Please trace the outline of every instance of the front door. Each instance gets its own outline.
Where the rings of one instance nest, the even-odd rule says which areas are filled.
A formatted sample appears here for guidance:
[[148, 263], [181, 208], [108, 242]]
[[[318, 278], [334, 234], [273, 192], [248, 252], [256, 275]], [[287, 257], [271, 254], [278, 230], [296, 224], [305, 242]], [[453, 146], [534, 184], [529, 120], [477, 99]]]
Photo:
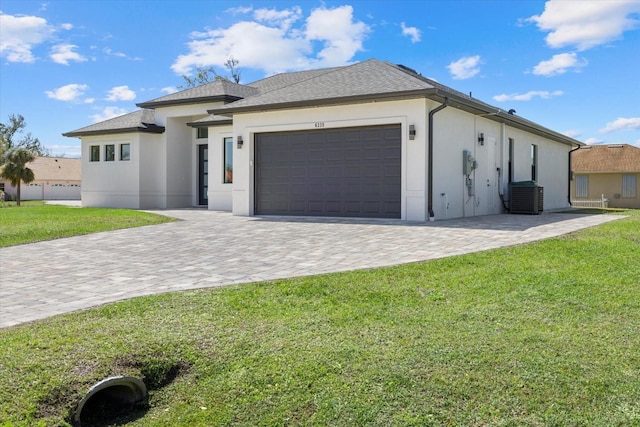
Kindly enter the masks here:
[[208, 205], [208, 144], [203, 144], [198, 146], [198, 205]]

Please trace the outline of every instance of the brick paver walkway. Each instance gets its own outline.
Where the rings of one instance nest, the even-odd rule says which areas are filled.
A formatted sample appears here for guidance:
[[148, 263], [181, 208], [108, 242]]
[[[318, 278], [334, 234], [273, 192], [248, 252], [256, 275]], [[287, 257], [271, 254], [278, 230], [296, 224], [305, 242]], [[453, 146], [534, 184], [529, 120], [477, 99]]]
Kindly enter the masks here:
[[393, 265], [450, 256], [549, 238], [620, 218], [606, 215], [545, 214], [538, 216], [516, 215], [498, 215], [414, 224], [401, 221], [265, 217], [237, 217], [227, 213], [193, 209], [157, 212], [184, 219], [180, 222], [86, 235], [0, 249], [0, 327], [6, 327], [37, 319], [142, 295], [298, 276]]

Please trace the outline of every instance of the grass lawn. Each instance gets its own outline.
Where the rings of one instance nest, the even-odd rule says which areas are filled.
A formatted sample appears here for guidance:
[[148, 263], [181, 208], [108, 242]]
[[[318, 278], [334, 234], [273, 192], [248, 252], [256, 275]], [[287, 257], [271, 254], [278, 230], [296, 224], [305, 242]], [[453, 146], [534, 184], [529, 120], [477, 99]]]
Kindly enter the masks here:
[[22, 202], [22, 207], [16, 207], [14, 202], [0, 202], [0, 247], [10, 246], [50, 239], [139, 226], [156, 224], [173, 221], [175, 219], [145, 212], [122, 209], [88, 208], [83, 208], [55, 205], [47, 205], [41, 202]]
[[63, 425], [89, 387], [107, 376], [128, 374], [142, 378], [150, 389], [149, 406], [110, 423], [135, 426], [309, 425], [360, 426], [640, 426], [640, 212], [627, 211], [630, 217], [558, 238], [520, 246], [402, 266], [144, 297], [0, 330], [0, 419], [3, 426]]

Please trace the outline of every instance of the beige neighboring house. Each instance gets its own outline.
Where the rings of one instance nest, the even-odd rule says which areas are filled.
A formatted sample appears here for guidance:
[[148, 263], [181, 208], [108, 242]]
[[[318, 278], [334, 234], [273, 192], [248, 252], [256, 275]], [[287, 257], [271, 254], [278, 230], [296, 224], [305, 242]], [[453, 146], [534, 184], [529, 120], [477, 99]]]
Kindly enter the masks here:
[[640, 194], [638, 190], [638, 183], [640, 179], [640, 148], [625, 144], [584, 146], [572, 153], [572, 165], [573, 179], [571, 183], [571, 198], [573, 206], [579, 206], [585, 201], [603, 199], [608, 199], [608, 207], [621, 208], [640, 208]]
[[[28, 167], [33, 170], [35, 176], [35, 180], [28, 184], [21, 183], [21, 200], [80, 200], [81, 196], [81, 167], [82, 163], [81, 159], [53, 157], [37, 157], [34, 161], [28, 164]], [[3, 190], [10, 199], [15, 200], [16, 196], [16, 190], [7, 179], [0, 178], [0, 190]]]

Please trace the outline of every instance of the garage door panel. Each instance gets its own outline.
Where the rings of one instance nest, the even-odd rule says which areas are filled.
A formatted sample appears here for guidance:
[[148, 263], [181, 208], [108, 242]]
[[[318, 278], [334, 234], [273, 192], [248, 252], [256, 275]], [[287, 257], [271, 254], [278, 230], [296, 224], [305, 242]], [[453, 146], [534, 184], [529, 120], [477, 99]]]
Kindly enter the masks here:
[[401, 135], [400, 125], [389, 125], [312, 131], [257, 134], [255, 139], [256, 167], [255, 214], [370, 217], [400, 218]]

